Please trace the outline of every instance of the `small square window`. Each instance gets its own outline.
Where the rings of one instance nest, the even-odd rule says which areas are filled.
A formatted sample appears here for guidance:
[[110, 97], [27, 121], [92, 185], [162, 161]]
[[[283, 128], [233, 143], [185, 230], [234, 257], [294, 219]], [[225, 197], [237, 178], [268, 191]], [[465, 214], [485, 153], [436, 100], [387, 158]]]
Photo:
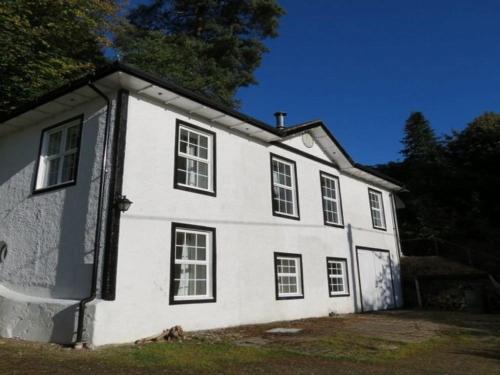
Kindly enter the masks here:
[[328, 282], [329, 294], [331, 297], [336, 296], [348, 296], [349, 292], [347, 272], [347, 260], [344, 258], [333, 258], [327, 257], [327, 270]]
[[36, 175], [35, 192], [42, 191], [51, 188], [73, 184], [76, 182], [79, 155], [82, 124], [82, 116], [68, 120], [44, 130], [43, 131]]
[[194, 125], [178, 120], [177, 125], [175, 160], [174, 187], [178, 189], [190, 191], [215, 196], [216, 187], [215, 164], [215, 133], [209, 131]]
[[302, 260], [301, 255], [297, 254], [281, 253], [275, 253], [275, 266], [276, 288], [276, 299], [288, 299], [303, 298], [303, 287], [302, 264]]

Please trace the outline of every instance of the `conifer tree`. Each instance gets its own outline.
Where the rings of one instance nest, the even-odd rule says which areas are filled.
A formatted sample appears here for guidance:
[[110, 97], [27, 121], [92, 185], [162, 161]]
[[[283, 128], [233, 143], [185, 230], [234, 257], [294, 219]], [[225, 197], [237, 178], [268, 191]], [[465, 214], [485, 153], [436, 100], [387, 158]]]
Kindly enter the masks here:
[[403, 147], [401, 153], [405, 158], [406, 161], [417, 162], [435, 162], [439, 152], [439, 142], [434, 131], [431, 127], [429, 122], [421, 112], [412, 112], [406, 122], [404, 132], [404, 137], [402, 141]]
[[156, 0], [149, 4], [142, 4], [130, 12], [127, 23], [120, 28], [115, 45], [123, 61], [160, 75], [185, 87], [211, 96], [220, 102], [232, 106], [238, 106], [235, 96], [237, 89], [256, 83], [254, 73], [267, 49], [263, 42], [267, 38], [273, 38], [277, 36], [279, 20], [285, 11], [273, 0]]

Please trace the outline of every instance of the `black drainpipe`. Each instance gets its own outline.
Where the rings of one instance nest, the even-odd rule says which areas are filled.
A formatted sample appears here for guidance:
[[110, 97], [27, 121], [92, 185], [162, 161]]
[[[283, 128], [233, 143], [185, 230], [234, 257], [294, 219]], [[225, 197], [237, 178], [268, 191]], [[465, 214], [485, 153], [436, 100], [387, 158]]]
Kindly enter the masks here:
[[397, 249], [397, 253], [399, 260], [401, 257], [402, 253], [398, 222], [397, 215], [397, 211], [395, 201], [395, 194], [391, 192], [390, 196], [391, 208], [392, 212], [393, 224], [393, 230], [395, 234], [395, 240]]
[[80, 301], [78, 312], [78, 321], [75, 347], [80, 347], [82, 343], [84, 324], [85, 309], [87, 304], [96, 298], [98, 273], [99, 266], [101, 234], [102, 230], [102, 212], [104, 204], [104, 193], [107, 170], [107, 162], [108, 144], [111, 119], [111, 101], [105, 94], [91, 83], [87, 85], [106, 101], [106, 121], [104, 133], [103, 150], [101, 165], [99, 191], [95, 237], [94, 246], [94, 254], [90, 295]]

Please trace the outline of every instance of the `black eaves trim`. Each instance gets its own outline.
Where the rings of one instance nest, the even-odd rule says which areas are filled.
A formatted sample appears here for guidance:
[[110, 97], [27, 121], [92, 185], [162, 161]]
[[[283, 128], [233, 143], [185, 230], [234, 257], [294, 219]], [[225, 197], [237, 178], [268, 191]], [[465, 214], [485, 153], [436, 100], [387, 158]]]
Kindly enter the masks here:
[[[401, 187], [404, 187], [404, 184], [400, 181], [385, 174], [372, 167], [360, 164], [355, 162], [354, 165], [355, 167], [384, 180], [385, 180]], [[405, 191], [407, 190], [403, 188], [404, 192]]]
[[[313, 120], [305, 123], [286, 128], [281, 131], [281, 136], [286, 137], [318, 127], [322, 128], [332, 141], [351, 164], [367, 173], [368, 173], [399, 186], [403, 187], [404, 185], [402, 182], [389, 176], [388, 176], [374, 168], [357, 163], [352, 158], [339, 142], [333, 135], [323, 121], [319, 120]], [[278, 146], [279, 142], [272, 142]]]
[[333, 135], [323, 121], [319, 120], [315, 120], [302, 124], [301, 124], [284, 129], [281, 134], [284, 138], [285, 137], [309, 130], [317, 127], [321, 127], [338, 148], [345, 157], [353, 164], [356, 164], [352, 158], [338, 141]]
[[145, 72], [133, 66], [116, 61], [98, 68], [93, 72], [81, 77], [39, 97], [32, 101], [23, 105], [0, 117], [0, 125], [5, 122], [11, 119], [61, 96], [85, 86], [116, 72], [122, 72], [126, 73], [150, 83], [161, 87], [185, 97], [217, 110], [225, 114], [236, 118], [282, 138], [303, 131], [317, 127], [321, 127], [342, 153], [355, 167], [373, 175], [402, 187], [402, 183], [396, 180], [370, 168], [354, 162], [352, 158], [333, 135], [322, 121], [316, 120], [283, 129], [278, 129], [252, 117], [221, 104], [206, 96], [181, 87], [156, 75]]
[[308, 159], [309, 159], [327, 166], [333, 168], [338, 169], [339, 167], [334, 163], [320, 158], [311, 154], [309, 154], [292, 146], [282, 143], [279, 141], [273, 141], [275, 142], [271, 142], [271, 144], [278, 147], [296, 154]]
[[116, 72], [123, 72], [131, 75], [148, 82], [159, 86], [202, 104], [213, 108], [223, 113], [237, 118], [269, 132], [279, 135], [279, 131], [275, 128], [263, 122], [221, 104], [206, 96], [184, 88], [156, 75], [145, 72], [131, 65], [116, 61], [101, 67], [92, 72], [72, 81], [25, 104], [0, 117], [0, 124], [9, 120], [23, 113], [35, 108], [70, 92], [78, 89]]

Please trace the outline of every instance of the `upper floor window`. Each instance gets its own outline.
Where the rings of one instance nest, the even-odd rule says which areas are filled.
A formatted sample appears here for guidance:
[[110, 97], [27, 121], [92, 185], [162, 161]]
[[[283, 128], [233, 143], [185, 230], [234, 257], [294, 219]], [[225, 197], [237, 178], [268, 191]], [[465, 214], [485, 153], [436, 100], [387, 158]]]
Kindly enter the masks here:
[[200, 302], [215, 302], [215, 229], [185, 224], [180, 224], [174, 223], [172, 226], [172, 239], [170, 301], [171, 304], [179, 303]]
[[294, 161], [271, 154], [272, 182], [273, 215], [295, 219], [299, 219], [298, 196], [297, 189], [296, 166]]
[[275, 265], [276, 287], [276, 295], [277, 299], [282, 299], [303, 298], [302, 258], [300, 254], [279, 253], [275, 253]]
[[320, 174], [321, 182], [322, 199], [324, 222], [326, 225], [339, 226], [343, 227], [343, 216], [339, 181], [338, 177], [321, 172]]
[[369, 188], [369, 198], [373, 227], [376, 229], [386, 230], [385, 211], [384, 213], [383, 197], [381, 192], [373, 189]]
[[177, 120], [176, 143], [175, 174], [174, 188], [188, 190], [210, 195], [215, 195], [215, 133], [206, 130], [196, 126]]
[[347, 274], [347, 263], [346, 259], [342, 258], [335, 258], [327, 257], [327, 267], [328, 281], [329, 293], [331, 297], [336, 296], [344, 296], [349, 295], [348, 281]]
[[35, 188], [35, 192], [46, 189], [75, 183], [76, 179], [78, 163], [80, 145], [82, 122], [81, 116], [66, 121], [46, 129], [42, 132], [42, 136]]

